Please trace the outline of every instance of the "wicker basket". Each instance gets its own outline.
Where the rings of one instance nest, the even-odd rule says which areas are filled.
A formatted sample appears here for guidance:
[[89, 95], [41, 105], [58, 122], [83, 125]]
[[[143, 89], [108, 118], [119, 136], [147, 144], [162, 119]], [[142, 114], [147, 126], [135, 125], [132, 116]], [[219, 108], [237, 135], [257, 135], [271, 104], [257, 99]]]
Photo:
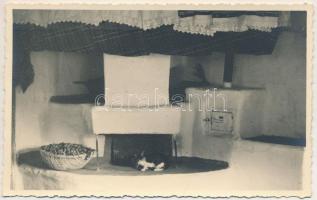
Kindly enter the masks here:
[[42, 159], [50, 168], [57, 170], [71, 170], [80, 169], [84, 167], [90, 160], [91, 159], [94, 152], [93, 152], [88, 155], [89, 154], [70, 155], [57, 155], [46, 151], [42, 149], [41, 148], [40, 152]]

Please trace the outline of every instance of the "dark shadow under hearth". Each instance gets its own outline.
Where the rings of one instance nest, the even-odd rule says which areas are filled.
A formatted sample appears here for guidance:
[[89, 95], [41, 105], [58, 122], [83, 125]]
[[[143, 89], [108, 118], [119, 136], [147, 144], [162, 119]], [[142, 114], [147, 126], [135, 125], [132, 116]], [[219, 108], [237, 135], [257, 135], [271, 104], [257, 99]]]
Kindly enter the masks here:
[[[131, 167], [114, 165], [110, 164], [109, 161], [102, 159], [99, 160], [99, 170], [97, 170], [97, 161], [95, 157], [82, 169], [69, 171], [70, 173], [92, 175], [92, 174], [109, 175], [117, 175], [122, 176], [126, 175], [130, 176], [149, 175], [175, 174], [180, 174], [195, 173], [213, 171], [225, 169], [229, 167], [228, 163], [223, 161], [213, 160], [194, 157], [180, 157], [174, 160], [170, 167], [163, 171], [157, 172], [151, 171], [141, 172]], [[40, 154], [38, 150], [30, 150], [19, 154], [18, 159], [18, 164], [36, 168], [44, 170], [53, 170], [48, 167], [42, 160]]]

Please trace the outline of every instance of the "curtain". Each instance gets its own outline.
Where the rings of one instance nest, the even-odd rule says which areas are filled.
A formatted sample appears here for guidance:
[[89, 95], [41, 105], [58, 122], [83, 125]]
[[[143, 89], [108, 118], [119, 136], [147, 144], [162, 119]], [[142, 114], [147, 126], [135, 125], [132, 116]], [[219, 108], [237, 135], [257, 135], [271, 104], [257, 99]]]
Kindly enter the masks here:
[[39, 26], [46, 27], [51, 24], [62, 22], [77, 22], [85, 24], [98, 26], [101, 22], [109, 22], [123, 24], [145, 30], [157, 28], [166, 25], [172, 25], [174, 30], [187, 33], [213, 36], [217, 31], [226, 32], [230, 31], [239, 32], [250, 30], [270, 31], [274, 28], [288, 26], [289, 22], [289, 12], [263, 12], [248, 11], [244, 12], [240, 11], [235, 12], [195, 11], [177, 11], [137, 10], [16, 10], [13, 14], [14, 23], [19, 24], [34, 24]]

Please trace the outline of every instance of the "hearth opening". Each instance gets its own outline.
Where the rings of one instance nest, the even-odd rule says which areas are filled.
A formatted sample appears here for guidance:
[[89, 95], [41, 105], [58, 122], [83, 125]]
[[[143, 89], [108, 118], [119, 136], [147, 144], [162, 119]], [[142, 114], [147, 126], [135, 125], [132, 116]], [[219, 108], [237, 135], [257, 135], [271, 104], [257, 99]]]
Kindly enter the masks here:
[[110, 160], [111, 164], [115, 165], [135, 167], [136, 162], [140, 159], [146, 157], [149, 159], [147, 156], [161, 157], [162, 162], [169, 163], [172, 161], [172, 135], [154, 134], [148, 134], [144, 135], [140, 134], [115, 134], [107, 136], [108, 139], [110, 139]]

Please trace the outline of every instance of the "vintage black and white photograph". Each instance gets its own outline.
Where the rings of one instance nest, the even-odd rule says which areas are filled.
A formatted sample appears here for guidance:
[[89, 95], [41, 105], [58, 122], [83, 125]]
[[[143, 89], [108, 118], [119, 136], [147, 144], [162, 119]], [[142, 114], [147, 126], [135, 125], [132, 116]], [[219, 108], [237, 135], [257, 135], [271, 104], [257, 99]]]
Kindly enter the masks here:
[[225, 7], [170, 7], [149, 8], [127, 7], [96, 6], [92, 8], [80, 6], [74, 8], [17, 6], [12, 5], [8, 10], [8, 50], [7, 93], [6, 144], [7, 167], [4, 191], [9, 195], [18, 194], [41, 196], [59, 195], [144, 196], [207, 196], [254, 195], [269, 196], [275, 193], [284, 196], [306, 196], [310, 194], [311, 139], [310, 76], [311, 64], [310, 28], [311, 12], [309, 5], [285, 8], [270, 6], [255, 6], [244, 9], [234, 9], [233, 5]]

